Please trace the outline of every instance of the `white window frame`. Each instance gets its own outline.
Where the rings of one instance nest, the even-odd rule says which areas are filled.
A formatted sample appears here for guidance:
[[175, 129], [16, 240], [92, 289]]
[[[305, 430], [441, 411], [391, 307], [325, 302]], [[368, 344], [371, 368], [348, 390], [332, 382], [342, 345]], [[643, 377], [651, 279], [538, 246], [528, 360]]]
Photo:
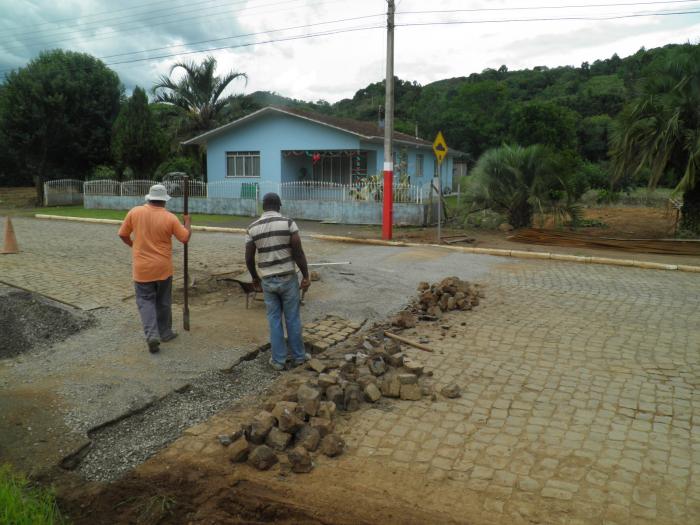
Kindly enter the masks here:
[[422, 154], [416, 154], [416, 161], [415, 176], [418, 177], [423, 177], [424, 171], [424, 155]]
[[[260, 178], [260, 169], [261, 164], [260, 159], [260, 151], [233, 151], [229, 152], [226, 152], [226, 178]], [[241, 173], [238, 172], [236, 168], [239, 159], [241, 159]], [[233, 166], [233, 172], [232, 174], [229, 167]], [[251, 168], [249, 174], [248, 171], [247, 166]], [[257, 173], [255, 173], [256, 169], [257, 166]], [[246, 161], [250, 161], [250, 164]]]

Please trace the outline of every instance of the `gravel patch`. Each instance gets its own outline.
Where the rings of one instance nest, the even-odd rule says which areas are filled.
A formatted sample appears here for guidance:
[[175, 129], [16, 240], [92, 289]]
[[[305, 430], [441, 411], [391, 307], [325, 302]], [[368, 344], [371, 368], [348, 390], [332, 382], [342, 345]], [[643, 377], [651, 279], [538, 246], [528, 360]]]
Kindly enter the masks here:
[[48, 299], [38, 294], [3, 286], [0, 286], [0, 340], [0, 359], [12, 357], [39, 347], [49, 346], [66, 338], [92, 324], [94, 319], [89, 314]]
[[190, 382], [190, 388], [180, 392], [171, 393], [145, 410], [91, 433], [90, 437], [93, 443], [77, 470], [85, 479], [99, 481], [114, 481], [178, 438], [186, 429], [207, 419], [216, 413], [231, 406], [237, 401], [247, 396], [263, 393], [279, 375], [268, 366], [269, 354], [260, 352], [255, 359], [241, 362], [229, 372], [206, 372]]

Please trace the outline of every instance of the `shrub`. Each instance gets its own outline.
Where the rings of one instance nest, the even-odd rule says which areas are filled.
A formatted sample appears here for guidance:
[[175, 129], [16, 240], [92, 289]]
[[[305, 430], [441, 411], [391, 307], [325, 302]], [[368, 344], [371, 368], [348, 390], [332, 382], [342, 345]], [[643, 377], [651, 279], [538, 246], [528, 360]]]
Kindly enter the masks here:
[[603, 163], [583, 162], [579, 169], [579, 174], [585, 181], [587, 188], [598, 189], [605, 189], [610, 187], [610, 175], [607, 164]]
[[162, 180], [165, 175], [172, 172], [179, 172], [184, 173], [191, 177], [198, 177], [200, 169], [198, 161], [192, 157], [178, 156], [167, 159], [158, 166], [154, 174], [154, 180]]
[[24, 477], [14, 472], [9, 465], [0, 465], [0, 523], [16, 525], [48, 525], [65, 523], [56, 504], [54, 495], [52, 491], [30, 486], [29, 481]]
[[118, 176], [114, 168], [104, 165], [98, 165], [94, 169], [89, 177], [89, 180], [117, 180]]

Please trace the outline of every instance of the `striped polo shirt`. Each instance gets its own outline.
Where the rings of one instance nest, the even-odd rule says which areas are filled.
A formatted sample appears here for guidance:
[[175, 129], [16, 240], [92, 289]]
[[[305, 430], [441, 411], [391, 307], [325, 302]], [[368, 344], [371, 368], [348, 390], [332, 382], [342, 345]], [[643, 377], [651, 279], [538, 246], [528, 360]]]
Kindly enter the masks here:
[[295, 273], [295, 264], [293, 259], [290, 240], [292, 234], [300, 231], [293, 220], [282, 216], [279, 212], [271, 211], [265, 211], [258, 220], [248, 226], [246, 238], [246, 243], [254, 242], [258, 253], [257, 260], [258, 272], [262, 278], [286, 274]]

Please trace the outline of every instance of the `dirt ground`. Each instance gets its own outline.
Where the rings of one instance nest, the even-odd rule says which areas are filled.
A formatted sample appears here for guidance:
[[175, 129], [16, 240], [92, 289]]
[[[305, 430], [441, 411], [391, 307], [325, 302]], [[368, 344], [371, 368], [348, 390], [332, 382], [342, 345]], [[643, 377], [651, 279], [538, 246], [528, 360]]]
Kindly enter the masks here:
[[[76, 525], [158, 524], [253, 524], [270, 523], [316, 525], [325, 524], [341, 525], [387, 523], [417, 524], [432, 523], [465, 523], [465, 519], [454, 519], [458, 515], [480, 514], [479, 502], [441, 484], [439, 498], [434, 487], [422, 477], [381, 465], [366, 458], [347, 455], [332, 459], [319, 456], [315, 461], [317, 467], [310, 474], [292, 474], [284, 464], [270, 472], [259, 472], [246, 465], [233, 465], [229, 462], [224, 448], [219, 446], [220, 452], [207, 456], [198, 453], [158, 454], [120, 480], [107, 484], [82, 482], [68, 475], [62, 475], [59, 503], [63, 513]], [[239, 405], [215, 417], [229, 422], [231, 429], [252, 417], [261, 407], [262, 399], [248, 398]], [[278, 381], [266, 399], [279, 399], [294, 380], [287, 376]], [[350, 418], [362, 412], [344, 415], [337, 427], [341, 433], [350, 426]], [[449, 509], [440, 510], [446, 501], [452, 501]], [[395, 489], [401, 486], [400, 497]]]

